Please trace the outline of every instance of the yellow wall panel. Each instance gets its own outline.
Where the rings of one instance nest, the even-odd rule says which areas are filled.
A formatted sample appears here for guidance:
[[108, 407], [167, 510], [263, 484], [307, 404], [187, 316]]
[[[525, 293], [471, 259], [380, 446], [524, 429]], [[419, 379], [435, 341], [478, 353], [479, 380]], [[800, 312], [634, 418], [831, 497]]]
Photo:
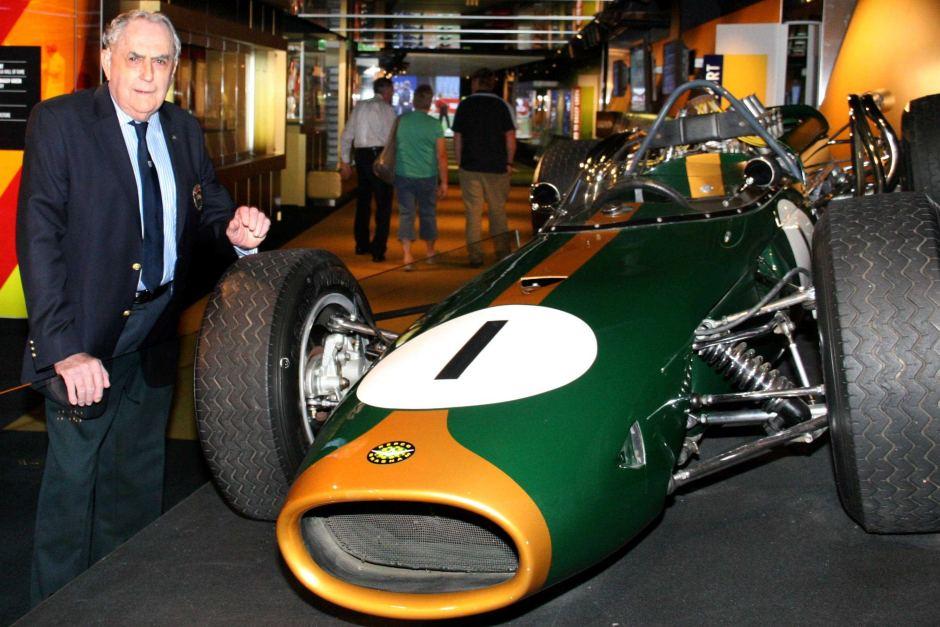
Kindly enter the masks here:
[[22, 290], [22, 283], [18, 265], [13, 271], [4, 284], [0, 287], [0, 318], [26, 318], [26, 308]]
[[767, 102], [767, 55], [745, 55], [724, 55], [724, 66], [722, 82], [724, 87], [732, 94], [740, 98], [752, 94], [756, 94], [762, 102]]

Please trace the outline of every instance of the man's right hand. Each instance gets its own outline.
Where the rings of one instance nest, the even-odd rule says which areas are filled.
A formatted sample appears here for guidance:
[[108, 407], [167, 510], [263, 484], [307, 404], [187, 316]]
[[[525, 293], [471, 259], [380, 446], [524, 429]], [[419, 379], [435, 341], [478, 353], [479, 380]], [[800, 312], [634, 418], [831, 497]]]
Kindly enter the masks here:
[[69, 403], [80, 406], [87, 406], [102, 399], [104, 388], [111, 387], [108, 373], [100, 360], [86, 353], [77, 353], [55, 363], [54, 370], [64, 381], [68, 394]]
[[347, 163], [340, 163], [340, 171], [341, 179], [345, 180], [349, 179], [352, 175], [352, 170], [351, 166]]

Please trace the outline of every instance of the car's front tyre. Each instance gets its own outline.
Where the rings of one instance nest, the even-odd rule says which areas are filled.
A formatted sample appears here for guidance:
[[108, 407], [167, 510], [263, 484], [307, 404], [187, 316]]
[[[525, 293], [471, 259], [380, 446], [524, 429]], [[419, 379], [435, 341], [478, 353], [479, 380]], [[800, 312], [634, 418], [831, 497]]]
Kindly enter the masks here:
[[836, 480], [844, 508], [866, 531], [884, 533], [934, 532], [940, 530], [940, 295], [940, 225], [938, 207], [921, 193], [896, 193], [833, 202], [815, 228], [813, 260], [822, 349], [822, 358]]
[[[576, 179], [581, 169], [581, 165], [587, 158], [592, 149], [598, 145], [599, 141], [590, 139], [584, 140], [572, 140], [564, 138], [556, 138], [546, 149], [540, 159], [534, 175], [533, 185], [540, 183], [551, 183], [559, 192], [562, 198]], [[533, 233], [537, 233], [547, 219], [545, 215], [533, 212], [531, 217], [532, 221]]]
[[336, 255], [322, 250], [295, 249], [262, 253], [238, 260], [221, 279], [207, 305], [197, 345], [195, 365], [195, 406], [200, 439], [215, 482], [228, 503], [238, 512], [254, 519], [275, 520], [296, 472], [312, 440], [314, 416], [307, 410], [301, 388], [301, 345], [307, 345], [303, 363], [310, 368], [329, 333], [325, 326], [333, 314], [351, 315], [371, 323], [371, 312], [359, 285]]

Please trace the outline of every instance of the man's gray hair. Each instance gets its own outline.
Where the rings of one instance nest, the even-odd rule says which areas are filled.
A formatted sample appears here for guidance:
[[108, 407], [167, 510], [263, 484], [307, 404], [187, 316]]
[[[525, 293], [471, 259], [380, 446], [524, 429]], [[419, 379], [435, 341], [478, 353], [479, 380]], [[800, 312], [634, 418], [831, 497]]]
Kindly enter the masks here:
[[108, 25], [102, 38], [102, 49], [109, 49], [121, 39], [128, 24], [133, 20], [142, 19], [152, 23], [164, 25], [171, 34], [174, 48], [173, 60], [175, 66], [179, 59], [181, 48], [181, 41], [172, 23], [167, 16], [161, 13], [142, 10], [132, 10], [118, 15]]

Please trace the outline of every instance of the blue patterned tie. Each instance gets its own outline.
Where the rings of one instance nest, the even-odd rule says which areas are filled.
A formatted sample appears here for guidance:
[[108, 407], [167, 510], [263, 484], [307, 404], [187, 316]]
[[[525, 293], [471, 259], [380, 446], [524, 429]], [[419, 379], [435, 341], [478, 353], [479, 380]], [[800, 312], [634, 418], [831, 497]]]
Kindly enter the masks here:
[[142, 279], [145, 289], [155, 291], [161, 284], [163, 272], [163, 250], [164, 246], [163, 229], [163, 208], [159, 180], [155, 165], [150, 157], [146, 139], [148, 122], [132, 122], [137, 134], [138, 142], [137, 156], [141, 183], [142, 211], [144, 236], [143, 241], [143, 262]]

